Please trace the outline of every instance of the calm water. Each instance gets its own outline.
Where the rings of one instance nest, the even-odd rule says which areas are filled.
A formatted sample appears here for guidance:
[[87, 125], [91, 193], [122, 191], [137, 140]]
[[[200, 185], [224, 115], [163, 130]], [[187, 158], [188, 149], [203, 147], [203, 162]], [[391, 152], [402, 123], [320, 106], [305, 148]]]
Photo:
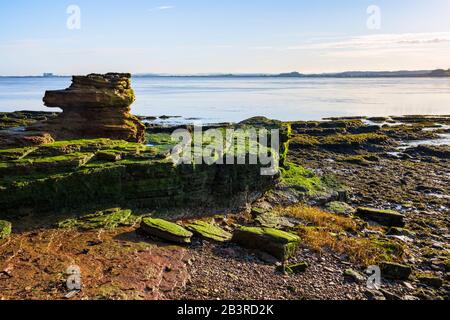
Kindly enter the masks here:
[[[134, 78], [132, 83], [138, 99], [132, 107], [134, 114], [150, 116], [168, 115], [189, 118], [200, 118], [207, 122], [236, 121], [259, 115], [282, 120], [317, 120], [325, 117], [338, 116], [377, 116], [419, 114], [450, 114], [450, 79], [300, 79], [254, 78], [237, 79], [221, 78]], [[45, 90], [62, 89], [70, 85], [70, 78], [0, 78], [0, 111], [31, 110], [52, 110], [43, 106], [42, 100]]]

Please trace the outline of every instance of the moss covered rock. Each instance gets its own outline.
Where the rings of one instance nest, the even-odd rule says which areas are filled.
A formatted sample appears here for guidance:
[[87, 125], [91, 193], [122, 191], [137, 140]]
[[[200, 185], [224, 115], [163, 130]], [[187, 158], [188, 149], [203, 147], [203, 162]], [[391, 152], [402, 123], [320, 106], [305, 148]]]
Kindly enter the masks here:
[[145, 234], [169, 241], [184, 244], [190, 243], [193, 233], [187, 230], [179, 225], [162, 219], [144, 218], [141, 223], [141, 229]]
[[401, 264], [389, 262], [382, 262], [380, 265], [381, 273], [382, 271], [382, 276], [387, 279], [398, 280], [408, 280], [412, 272], [412, 268], [409, 266]]
[[351, 279], [356, 282], [361, 283], [365, 281], [366, 277], [359, 272], [353, 269], [349, 268], [344, 271], [344, 276]]
[[225, 242], [231, 240], [232, 234], [218, 227], [203, 221], [199, 220], [187, 225], [186, 228], [191, 231], [195, 234], [205, 239], [220, 242]]
[[300, 239], [297, 235], [276, 229], [269, 228], [246, 227], [242, 226], [240, 228], [236, 229], [233, 235], [232, 241], [237, 243], [246, 248], [260, 250], [268, 253], [280, 260], [285, 261], [294, 254], [299, 244]]
[[[384, 149], [387, 145], [392, 145], [393, 141], [386, 135], [373, 132], [350, 134], [352, 128], [339, 128], [327, 129], [317, 127], [294, 131], [298, 134], [294, 134], [291, 140], [290, 148], [295, 150], [302, 149], [324, 149], [340, 153], [353, 153], [357, 151], [365, 150], [371, 152]], [[365, 131], [360, 128], [357, 130], [353, 130], [358, 132]], [[372, 131], [372, 129], [368, 127], [362, 127], [369, 129], [366, 131]], [[296, 128], [294, 124], [292, 128]]]
[[0, 130], [13, 128], [20, 127], [25, 127], [37, 122], [38, 121], [44, 121], [57, 116], [57, 113], [50, 112], [36, 111], [16, 111], [14, 112], [0, 112]]
[[343, 202], [333, 201], [335, 202], [329, 202], [326, 206], [327, 210], [340, 215], [344, 215], [347, 216], [355, 212], [355, 209], [347, 203]]
[[122, 158], [122, 154], [116, 151], [100, 151], [95, 154], [97, 159], [102, 160], [113, 162], [120, 161]]
[[370, 208], [361, 207], [357, 209], [355, 214], [359, 217], [365, 220], [373, 221], [385, 226], [390, 227], [398, 227], [403, 228], [405, 225], [404, 219], [404, 215], [401, 214], [395, 211], [389, 210], [382, 210]]
[[417, 278], [419, 281], [421, 283], [426, 286], [438, 289], [442, 287], [444, 283], [442, 279], [432, 274], [421, 274], [417, 276]]
[[10, 222], [2, 220], [0, 220], [0, 240], [7, 238], [11, 233], [12, 231], [12, 225]]
[[264, 192], [278, 181], [279, 176], [261, 176], [262, 164], [233, 166], [222, 164], [207, 165], [190, 164], [176, 165], [156, 148], [121, 140], [99, 139], [82, 139], [78, 140], [59, 141], [51, 144], [30, 148], [3, 149], [0, 153], [0, 206], [4, 212], [17, 211], [30, 208], [35, 212], [43, 212], [64, 209], [89, 209], [89, 206], [110, 205], [143, 207], [147, 209], [155, 209], [163, 207], [207, 207], [216, 206], [234, 208], [244, 205], [249, 193]]
[[284, 167], [281, 170], [282, 180], [282, 184], [287, 187], [295, 190], [299, 192], [304, 193], [309, 195], [313, 195], [327, 190], [327, 186], [323, 179], [315, 174], [311, 171], [292, 163], [286, 163]]
[[283, 228], [285, 227], [290, 228], [295, 226], [294, 224], [290, 222], [287, 218], [281, 216], [273, 212], [266, 212], [264, 213], [259, 215], [254, 219], [257, 224], [262, 227], [271, 228]]

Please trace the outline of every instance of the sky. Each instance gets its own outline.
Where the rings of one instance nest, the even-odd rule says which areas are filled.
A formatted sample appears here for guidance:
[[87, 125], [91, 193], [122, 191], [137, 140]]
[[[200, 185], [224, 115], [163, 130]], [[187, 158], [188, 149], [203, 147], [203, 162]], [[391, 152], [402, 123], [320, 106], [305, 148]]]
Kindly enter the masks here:
[[0, 2], [0, 75], [37, 75], [47, 72], [64, 75], [115, 71], [137, 73], [193, 74], [214, 73], [276, 73], [296, 71], [304, 73], [331, 72], [358, 70], [408, 70], [450, 68], [450, 1], [446, 0], [216, 0], [94, 0], [17, 0]]

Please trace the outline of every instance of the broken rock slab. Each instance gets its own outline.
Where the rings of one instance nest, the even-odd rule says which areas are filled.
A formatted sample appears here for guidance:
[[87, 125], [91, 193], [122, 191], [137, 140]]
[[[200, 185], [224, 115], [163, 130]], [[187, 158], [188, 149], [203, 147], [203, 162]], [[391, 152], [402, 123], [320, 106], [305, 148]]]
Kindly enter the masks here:
[[242, 226], [236, 230], [233, 235], [232, 241], [246, 248], [264, 251], [270, 254], [281, 261], [285, 261], [294, 254], [299, 244], [300, 239], [297, 235], [287, 232], [272, 228], [246, 227]]
[[218, 227], [208, 223], [204, 221], [199, 220], [187, 225], [186, 228], [190, 231], [199, 236], [205, 239], [219, 242], [223, 242], [230, 241], [232, 237], [232, 234]]
[[365, 220], [373, 221], [378, 223], [384, 226], [391, 227], [396, 227], [403, 228], [405, 225], [404, 219], [404, 215], [392, 210], [382, 210], [370, 208], [361, 207], [356, 210], [355, 215]]
[[174, 223], [161, 219], [148, 218], [144, 218], [141, 223], [140, 229], [147, 235], [152, 236], [168, 241], [183, 244], [187, 244], [191, 243], [191, 239], [193, 235], [193, 233], [187, 230], [178, 224]]
[[408, 280], [412, 272], [412, 268], [409, 266], [396, 263], [388, 262], [382, 262], [380, 265], [382, 277], [393, 280]]

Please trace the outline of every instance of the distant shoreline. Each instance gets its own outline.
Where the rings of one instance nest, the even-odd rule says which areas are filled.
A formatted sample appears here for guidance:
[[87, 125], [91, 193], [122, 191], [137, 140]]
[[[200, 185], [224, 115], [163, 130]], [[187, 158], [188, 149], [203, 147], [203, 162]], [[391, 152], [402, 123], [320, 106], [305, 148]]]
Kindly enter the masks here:
[[[403, 71], [354, 71], [334, 73], [304, 74], [297, 72], [274, 74], [194, 74], [190, 75], [152, 74], [133, 74], [133, 78], [229, 78], [233, 79], [246, 78], [339, 78], [349, 79], [354, 78], [436, 78], [450, 78], [450, 69], [446, 70], [442, 69], [437, 69], [435, 70]], [[0, 76], [0, 78], [66, 78], [72, 76], [64, 75], [46, 75], [38, 76]]]

